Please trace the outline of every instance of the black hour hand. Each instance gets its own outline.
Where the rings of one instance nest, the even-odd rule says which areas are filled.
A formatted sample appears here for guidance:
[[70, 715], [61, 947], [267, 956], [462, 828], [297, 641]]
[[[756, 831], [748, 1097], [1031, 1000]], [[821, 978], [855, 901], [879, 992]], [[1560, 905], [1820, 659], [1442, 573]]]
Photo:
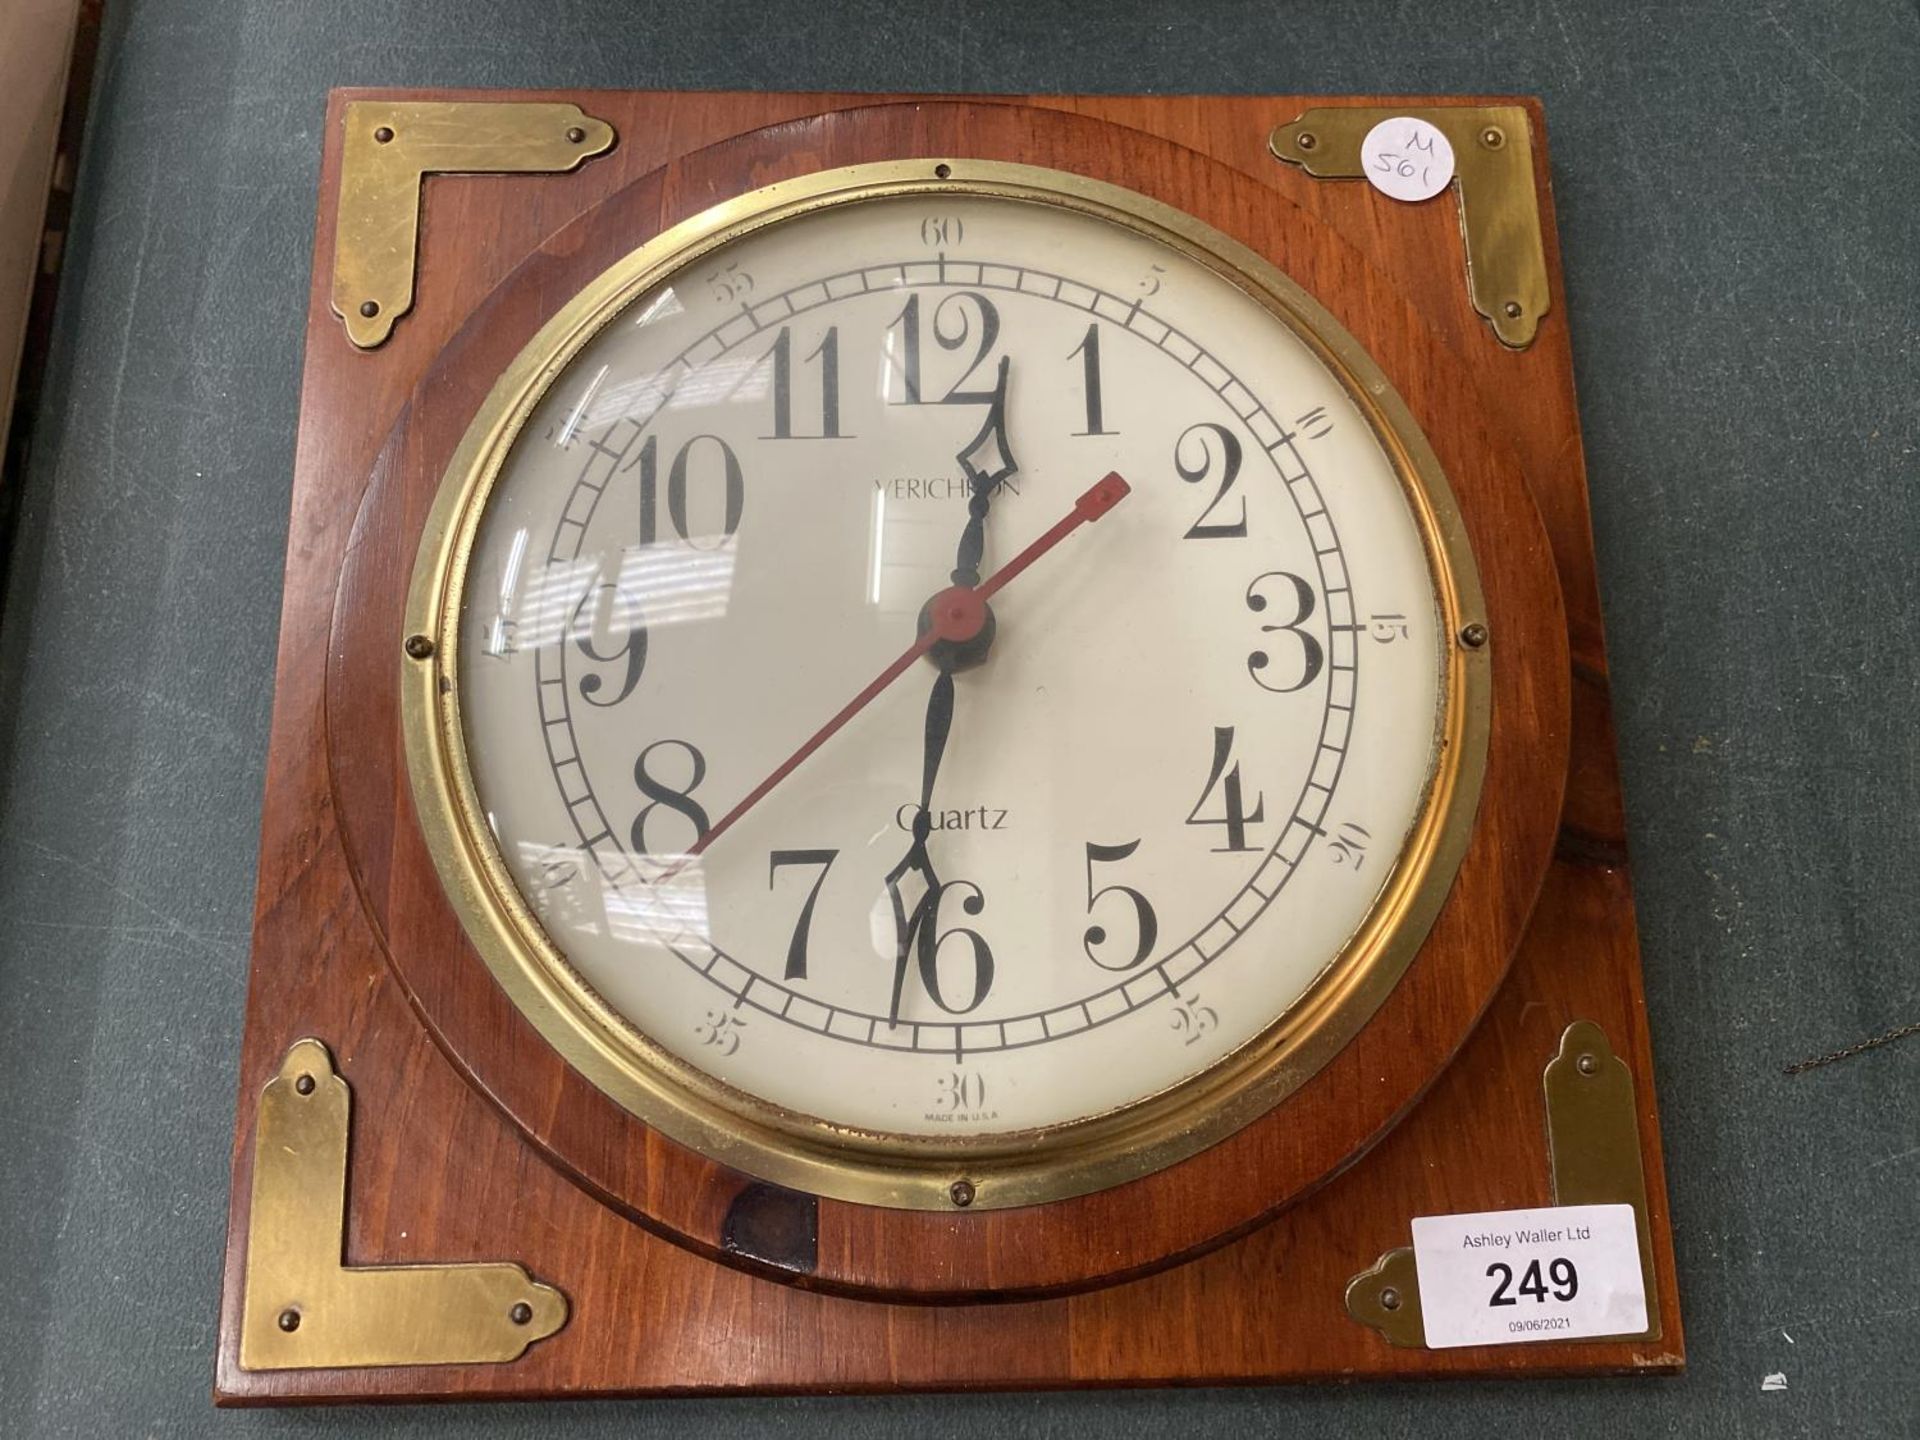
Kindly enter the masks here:
[[1018, 470], [1006, 432], [1006, 407], [1010, 361], [1004, 355], [999, 362], [997, 377], [980, 430], [959, 453], [956, 460], [969, 485], [969, 519], [960, 542], [951, 579], [956, 584], [973, 586], [980, 583], [979, 569], [984, 547], [984, 524], [995, 490]]
[[957, 460], [975, 494], [989, 493], [1018, 470], [1006, 433], [1006, 403], [1010, 361], [1004, 355], [999, 362], [997, 379], [981, 429], [958, 455]]

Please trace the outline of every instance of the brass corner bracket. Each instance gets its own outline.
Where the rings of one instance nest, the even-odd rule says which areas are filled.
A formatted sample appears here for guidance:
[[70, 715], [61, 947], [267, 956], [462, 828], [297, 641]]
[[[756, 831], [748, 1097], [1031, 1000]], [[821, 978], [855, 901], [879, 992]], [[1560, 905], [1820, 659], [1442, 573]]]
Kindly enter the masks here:
[[1370, 130], [1381, 121], [1404, 115], [1428, 121], [1444, 134], [1454, 150], [1460, 222], [1465, 247], [1468, 291], [1473, 308], [1490, 323], [1501, 343], [1519, 350], [1531, 345], [1551, 302], [1534, 177], [1530, 122], [1522, 106], [1316, 107], [1273, 129], [1268, 146], [1276, 159], [1300, 166], [1316, 178], [1363, 178], [1361, 144]]
[[[1543, 1084], [1554, 1205], [1629, 1204], [1635, 1215], [1649, 1324], [1645, 1333], [1618, 1339], [1655, 1339], [1661, 1334], [1645, 1185], [1631, 1075], [1597, 1024], [1577, 1020], [1564, 1030], [1557, 1055], [1544, 1067]], [[1424, 1349], [1426, 1340], [1414, 1250], [1403, 1246], [1384, 1253], [1373, 1266], [1350, 1279], [1344, 1296], [1348, 1313], [1356, 1321], [1375, 1330], [1395, 1346]]]
[[421, 186], [425, 175], [439, 173], [552, 173], [569, 171], [612, 148], [616, 135], [610, 123], [587, 116], [574, 104], [558, 102], [427, 102], [355, 100], [346, 105], [333, 266], [332, 304], [354, 346], [368, 350], [386, 342], [397, 319], [413, 306]]
[[249, 1371], [504, 1362], [559, 1330], [569, 1316], [566, 1298], [555, 1288], [534, 1282], [519, 1265], [508, 1262], [347, 1267], [343, 1262], [350, 1092], [320, 1040], [296, 1041], [262, 1092], [257, 1113], [241, 1323], [240, 1365]]

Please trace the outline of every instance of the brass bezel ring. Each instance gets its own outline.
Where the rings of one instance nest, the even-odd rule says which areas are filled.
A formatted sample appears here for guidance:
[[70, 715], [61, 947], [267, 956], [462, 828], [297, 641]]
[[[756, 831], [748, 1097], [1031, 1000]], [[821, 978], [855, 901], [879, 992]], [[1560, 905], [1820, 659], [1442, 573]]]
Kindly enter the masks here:
[[[424, 838], [452, 906], [476, 951], [517, 1008], [573, 1068], [626, 1110], [675, 1141], [749, 1175], [837, 1200], [908, 1209], [952, 1212], [957, 1181], [969, 1183], [969, 1213], [1061, 1200], [1122, 1184], [1188, 1158], [1271, 1110], [1332, 1059], [1362, 1029], [1412, 963], [1442, 907], [1472, 837], [1487, 761], [1491, 700], [1490, 647], [1460, 644], [1462, 630], [1486, 621], [1478, 573], [1461, 516], [1436, 456], [1402, 400], [1363, 348], [1304, 290], [1253, 251], [1187, 214], [1124, 188], [1064, 172], [1004, 162], [926, 159], [860, 164], [772, 184], [721, 203], [665, 231], [601, 273], [545, 324], [495, 383], [448, 463], [419, 546], [401, 634], [394, 636], [408, 772]], [[1251, 296], [1299, 337], [1338, 378], [1392, 460], [1427, 550], [1444, 658], [1433, 765], [1421, 811], [1368, 916], [1305, 994], [1264, 1030], [1204, 1072], [1123, 1108], [1063, 1125], [970, 1140], [872, 1133], [794, 1113], [726, 1085], [667, 1052], [611, 1009], [566, 961], [520, 895], [486, 827], [461, 735], [458, 619], [475, 532], [496, 479], [526, 417], [581, 348], [633, 302], [716, 249], [766, 228], [835, 206], [909, 195], [964, 195], [1050, 205], [1120, 224], [1199, 263]]]

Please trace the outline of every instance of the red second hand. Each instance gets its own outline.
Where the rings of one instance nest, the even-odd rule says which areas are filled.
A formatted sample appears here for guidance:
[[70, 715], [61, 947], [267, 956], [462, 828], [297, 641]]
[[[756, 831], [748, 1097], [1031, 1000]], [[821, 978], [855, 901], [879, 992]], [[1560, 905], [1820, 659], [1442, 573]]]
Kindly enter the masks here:
[[1102, 517], [1130, 493], [1130, 485], [1116, 472], [1111, 472], [1082, 494], [1068, 513], [978, 587], [955, 586], [936, 595], [930, 605], [931, 624], [928, 630], [702, 835], [691, 849], [658, 877], [656, 883], [671, 879], [702, 853], [859, 712], [942, 639], [961, 644], [976, 637], [985, 621], [986, 601], [1076, 529]]

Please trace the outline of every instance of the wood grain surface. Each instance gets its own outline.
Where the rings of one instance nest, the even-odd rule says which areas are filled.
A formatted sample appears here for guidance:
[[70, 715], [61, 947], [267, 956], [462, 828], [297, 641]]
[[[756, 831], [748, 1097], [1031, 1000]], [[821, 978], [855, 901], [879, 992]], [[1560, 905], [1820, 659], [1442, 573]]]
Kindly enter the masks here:
[[[331, 108], [320, 207], [239, 1113], [217, 1393], [230, 1402], [354, 1397], [1222, 1382], [1364, 1375], [1673, 1369], [1682, 1354], [1581, 460], [1539, 113], [1534, 138], [1555, 304], [1531, 350], [1503, 349], [1466, 301], [1458, 225], [1447, 205], [1393, 206], [1358, 183], [1316, 181], [1266, 154], [1267, 131], [1314, 100], [1246, 98], [947, 100], [815, 95], [558, 94], [616, 125], [619, 147], [571, 176], [434, 178], [425, 186], [418, 304], [379, 351], [354, 351], [327, 307], [341, 106], [373, 92], [338, 92]], [[583, 281], [659, 228], [750, 186], [837, 163], [939, 153], [1046, 163], [1112, 180], [1191, 210], [1265, 254], [1317, 295], [1373, 353], [1427, 430], [1459, 494], [1485, 575], [1496, 660], [1496, 738], [1482, 835], [1426, 952], [1359, 1040], [1266, 1121], [1163, 1174], [1062, 1206], [949, 1218], [826, 1203], [797, 1231], [785, 1202], [647, 1132], [559, 1063], [466, 953], [411, 821], [393, 697], [398, 608], [420, 526], [446, 456], [499, 367]], [[1657, 1341], [1438, 1352], [1396, 1350], [1343, 1315], [1345, 1281], [1406, 1237], [1411, 1216], [1548, 1202], [1539, 1073], [1567, 1022], [1597, 1020], [1635, 1074], [1665, 1335]], [[248, 1374], [235, 1363], [254, 1099], [288, 1044], [307, 1033], [327, 1040], [355, 1093], [347, 1248], [350, 1262], [513, 1258], [571, 1296], [570, 1325], [510, 1366]], [[849, 1289], [946, 1301], [989, 1289], [1004, 1303], [886, 1304], [826, 1292]], [[1004, 1302], [1137, 1275], [1081, 1294]]]

